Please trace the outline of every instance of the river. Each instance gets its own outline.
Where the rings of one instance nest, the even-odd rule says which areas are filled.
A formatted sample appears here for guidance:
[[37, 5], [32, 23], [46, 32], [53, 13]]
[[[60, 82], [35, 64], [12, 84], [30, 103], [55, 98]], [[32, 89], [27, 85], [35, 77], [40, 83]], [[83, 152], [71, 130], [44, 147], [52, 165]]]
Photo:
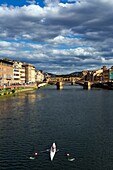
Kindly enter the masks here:
[[[113, 170], [113, 91], [111, 90], [96, 89], [90, 90], [83, 90], [82, 87], [74, 85], [75, 86], [65, 85], [63, 90], [56, 90], [56, 86], [51, 86], [34, 91], [19, 94], [11, 97], [0, 98], [0, 170]], [[55, 156], [53, 161], [51, 163], [49, 156], [49, 149], [54, 141], [57, 145], [58, 151]], [[74, 158], [73, 162], [68, 158], [67, 154], [70, 154], [70, 158]], [[35, 157], [35, 152], [37, 154]]]

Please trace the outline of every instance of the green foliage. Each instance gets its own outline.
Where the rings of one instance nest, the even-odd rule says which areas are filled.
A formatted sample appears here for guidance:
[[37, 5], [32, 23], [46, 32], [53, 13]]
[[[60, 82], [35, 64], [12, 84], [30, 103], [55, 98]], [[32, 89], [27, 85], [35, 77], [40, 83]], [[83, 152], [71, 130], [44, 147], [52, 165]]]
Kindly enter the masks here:
[[16, 90], [14, 89], [13, 88], [12, 93], [15, 93]]

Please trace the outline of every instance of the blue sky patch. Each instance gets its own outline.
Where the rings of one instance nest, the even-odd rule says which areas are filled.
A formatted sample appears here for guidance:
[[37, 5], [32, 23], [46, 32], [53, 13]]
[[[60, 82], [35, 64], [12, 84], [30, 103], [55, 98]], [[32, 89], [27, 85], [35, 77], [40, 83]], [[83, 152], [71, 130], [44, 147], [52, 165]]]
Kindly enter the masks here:
[[[0, 0], [0, 5], [5, 4], [9, 5], [7, 6], [12, 6], [10, 5], [15, 6], [19, 6], [20, 7], [26, 5], [30, 5], [30, 3], [34, 2], [31, 0]], [[37, 2], [35, 3], [42, 7], [44, 7], [44, 1], [42, 0], [38, 0], [34, 1]]]
[[[46, 6], [45, 5], [44, 0], [33, 0], [35, 1], [31, 0], [0, 0], [0, 5], [1, 5], [5, 4], [3, 5], [7, 4], [7, 6], [17, 6], [21, 7], [25, 5], [29, 5], [34, 2], [34, 4], [36, 4], [42, 7]], [[65, 4], [66, 3], [73, 4], [77, 2], [75, 0], [71, 1], [65, 0], [60, 0], [60, 2]]]

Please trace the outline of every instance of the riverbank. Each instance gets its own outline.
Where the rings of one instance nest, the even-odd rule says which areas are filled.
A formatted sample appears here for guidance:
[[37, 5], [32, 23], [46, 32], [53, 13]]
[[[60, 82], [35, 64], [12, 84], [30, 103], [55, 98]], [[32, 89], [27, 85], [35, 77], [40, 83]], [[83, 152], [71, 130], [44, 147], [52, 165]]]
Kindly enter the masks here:
[[43, 87], [47, 86], [47, 83], [39, 83], [41, 84], [36, 85], [38, 84], [34, 84], [25, 86], [10, 86], [3, 88], [1, 88], [0, 93], [0, 97], [5, 96], [13, 95], [18, 93], [30, 91], [36, 90]]
[[19, 93], [30, 91], [38, 89], [38, 87], [27, 87], [29, 88], [24, 88], [10, 89], [5, 89], [1, 91], [0, 92], [0, 97], [5, 96], [13, 95]]

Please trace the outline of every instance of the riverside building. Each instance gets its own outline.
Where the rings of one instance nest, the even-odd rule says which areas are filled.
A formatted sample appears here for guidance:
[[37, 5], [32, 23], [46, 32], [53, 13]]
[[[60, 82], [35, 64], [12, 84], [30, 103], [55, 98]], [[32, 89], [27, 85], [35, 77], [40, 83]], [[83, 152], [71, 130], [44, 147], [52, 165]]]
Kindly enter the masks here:
[[9, 85], [13, 83], [13, 62], [6, 59], [0, 59], [0, 86], [7, 85]]
[[0, 86], [9, 85], [15, 85], [28, 83], [43, 82], [45, 77], [44, 74], [45, 73], [41, 70], [36, 70], [36, 68], [31, 64], [27, 64], [27, 63], [15, 60], [11, 61], [13, 60], [5, 59], [0, 59]]
[[19, 61], [13, 61], [13, 69], [14, 79], [13, 83], [16, 84], [24, 84], [25, 82], [25, 64]]
[[36, 77], [35, 78], [36, 82], [43, 82], [44, 80], [44, 75], [42, 70], [36, 70]]
[[35, 67], [34, 66], [30, 64], [26, 64], [25, 67], [25, 72], [26, 74], [25, 75], [26, 83], [34, 83], [35, 81]]

